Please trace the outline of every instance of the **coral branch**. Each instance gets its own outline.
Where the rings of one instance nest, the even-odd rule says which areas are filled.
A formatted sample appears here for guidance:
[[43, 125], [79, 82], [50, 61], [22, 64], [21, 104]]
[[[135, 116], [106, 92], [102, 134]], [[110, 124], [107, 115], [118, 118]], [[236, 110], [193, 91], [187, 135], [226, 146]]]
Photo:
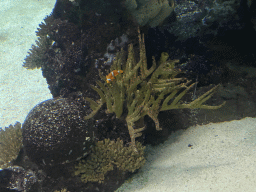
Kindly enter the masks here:
[[[145, 46], [144, 41], [144, 36], [139, 34], [139, 48], [140, 46], [139, 62], [136, 63], [133, 45], [129, 45], [128, 53], [128, 57], [125, 63], [125, 53], [123, 49], [118, 54], [110, 70], [122, 70], [123, 74], [118, 75], [112, 83], [107, 83], [97, 82], [100, 88], [101, 89], [94, 87], [94, 90], [100, 95], [101, 99], [98, 103], [87, 98], [91, 105], [93, 112], [90, 116], [91, 117], [96, 113], [105, 101], [107, 105], [107, 112], [111, 113], [115, 113], [117, 118], [119, 118], [125, 115], [124, 119], [126, 120], [131, 140], [131, 144], [136, 150], [135, 141], [136, 138], [142, 135], [142, 131], [146, 128], [142, 125], [138, 125], [138, 122], [143, 119], [146, 114], [155, 122], [156, 130], [161, 130], [158, 119], [158, 115], [160, 111], [175, 109], [190, 108], [217, 109], [223, 106], [226, 103], [216, 106], [203, 105], [214, 93], [217, 90], [218, 86], [213, 88], [195, 100], [189, 103], [180, 103], [183, 96], [197, 83], [192, 83], [184, 78], [175, 78], [182, 71], [175, 69], [175, 64], [179, 60], [168, 60], [169, 55], [162, 52], [158, 67], [156, 69], [156, 62], [153, 56], [153, 64], [151, 68], [147, 70], [147, 63]], [[123, 114], [124, 108], [129, 113]]]

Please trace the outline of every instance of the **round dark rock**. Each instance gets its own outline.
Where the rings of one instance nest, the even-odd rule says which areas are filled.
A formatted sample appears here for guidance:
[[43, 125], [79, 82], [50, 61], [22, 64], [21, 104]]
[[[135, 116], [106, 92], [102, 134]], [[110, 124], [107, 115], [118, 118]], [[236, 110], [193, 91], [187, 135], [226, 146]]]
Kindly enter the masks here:
[[23, 129], [23, 141], [25, 150], [28, 157], [33, 161], [41, 165], [52, 165], [67, 163], [71, 161], [78, 160], [89, 153], [93, 143], [92, 120], [84, 120], [84, 117], [89, 109], [82, 97], [77, 98], [60, 98], [47, 100], [39, 104], [32, 109], [27, 116], [22, 127]]

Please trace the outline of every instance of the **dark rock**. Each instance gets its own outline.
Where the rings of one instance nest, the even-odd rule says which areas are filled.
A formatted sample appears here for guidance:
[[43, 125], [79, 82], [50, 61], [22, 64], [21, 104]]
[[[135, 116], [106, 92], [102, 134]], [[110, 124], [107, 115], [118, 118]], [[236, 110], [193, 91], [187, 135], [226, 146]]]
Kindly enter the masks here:
[[8, 191], [8, 190], [17, 191], [26, 191], [30, 190], [33, 185], [37, 182], [37, 178], [34, 172], [30, 170], [25, 170], [24, 168], [17, 166], [14, 166], [7, 168], [0, 171], [0, 188], [1, 192]]
[[32, 109], [26, 118], [23, 125], [23, 139], [25, 151], [27, 155], [31, 160], [39, 165], [52, 165], [50, 166], [71, 162], [69, 161], [77, 160], [88, 154], [93, 143], [93, 134], [91, 120], [84, 120], [84, 117], [89, 109], [81, 95], [76, 95], [72, 98], [66, 98], [50, 99], [39, 104]]
[[231, 0], [225, 1], [220, 1], [201, 0], [197, 1], [176, 1], [175, 6], [176, 21], [172, 23], [168, 23], [165, 27], [170, 33], [174, 34], [181, 40], [185, 40], [189, 38], [194, 37], [201, 36], [207, 34], [219, 34], [224, 31], [233, 30], [238, 30], [243, 28], [244, 24], [241, 20], [238, 9], [241, 8], [240, 1]]
[[[92, 71], [93, 66], [97, 59], [102, 58], [107, 49], [109, 43], [126, 32], [126, 27], [121, 27], [121, 23], [125, 24], [125, 22], [121, 22], [121, 13], [114, 11], [117, 10], [110, 5], [104, 3], [100, 0], [97, 2], [86, 1], [73, 3], [67, 0], [57, 1], [52, 14], [46, 17], [42, 23], [40, 24], [37, 33], [38, 39], [31, 49], [26, 58], [23, 66], [28, 69], [40, 68], [41, 67], [43, 75], [46, 79], [50, 90], [54, 98], [61, 96], [64, 97], [71, 93], [81, 91], [82, 93], [84, 89], [83, 85], [88, 81], [88, 76]], [[99, 6], [103, 6], [101, 12]]]

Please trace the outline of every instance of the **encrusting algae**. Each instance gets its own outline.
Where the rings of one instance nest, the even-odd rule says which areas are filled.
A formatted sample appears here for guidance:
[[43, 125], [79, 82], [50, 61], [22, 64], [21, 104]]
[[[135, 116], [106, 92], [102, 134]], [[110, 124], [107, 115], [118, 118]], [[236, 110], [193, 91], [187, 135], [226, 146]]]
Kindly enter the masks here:
[[[153, 64], [151, 68], [147, 70], [146, 48], [145, 50], [144, 35], [141, 36], [139, 31], [139, 46], [140, 50], [139, 55], [140, 60], [136, 63], [133, 45], [129, 44], [128, 53], [128, 58], [125, 60], [126, 55], [123, 49], [118, 53], [111, 67], [110, 71], [118, 70], [124, 73], [117, 75], [111, 83], [106, 82], [106, 78], [100, 73], [101, 79], [105, 82], [97, 81], [99, 87], [92, 86], [93, 89], [100, 95], [101, 99], [97, 101], [87, 98], [85, 99], [90, 102], [90, 106], [93, 111], [92, 113], [85, 117], [85, 119], [92, 118], [102, 106], [105, 102], [107, 107], [107, 113], [115, 113], [117, 118], [123, 118], [126, 120], [131, 140], [131, 145], [133, 145], [136, 151], [135, 138], [141, 136], [141, 132], [145, 129], [144, 125], [139, 124], [146, 114], [154, 121], [157, 130], [161, 130], [158, 119], [159, 112], [167, 110], [188, 108], [192, 109], [196, 108], [211, 109], [217, 109], [223, 106], [226, 103], [216, 106], [203, 105], [215, 92], [218, 86], [216, 86], [196, 99], [188, 103], [183, 103], [179, 100], [196, 84], [184, 78], [177, 78], [176, 76], [182, 72], [175, 68], [175, 63], [179, 62], [179, 60], [168, 60], [169, 55], [166, 52], [162, 53], [158, 66], [158, 68], [154, 56], [153, 59]], [[128, 111], [128, 113], [124, 113], [124, 111]]]

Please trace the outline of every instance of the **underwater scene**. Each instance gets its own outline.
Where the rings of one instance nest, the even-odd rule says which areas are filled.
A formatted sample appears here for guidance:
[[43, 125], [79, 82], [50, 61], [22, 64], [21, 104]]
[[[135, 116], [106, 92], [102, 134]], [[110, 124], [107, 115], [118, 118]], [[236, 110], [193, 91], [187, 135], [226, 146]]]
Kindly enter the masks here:
[[1, 23], [0, 38], [0, 192], [16, 191], [23, 192], [177, 192], [255, 191], [256, 185], [256, 50], [256, 1], [250, 0], [63, 0], [6, 0], [0, 2]]

